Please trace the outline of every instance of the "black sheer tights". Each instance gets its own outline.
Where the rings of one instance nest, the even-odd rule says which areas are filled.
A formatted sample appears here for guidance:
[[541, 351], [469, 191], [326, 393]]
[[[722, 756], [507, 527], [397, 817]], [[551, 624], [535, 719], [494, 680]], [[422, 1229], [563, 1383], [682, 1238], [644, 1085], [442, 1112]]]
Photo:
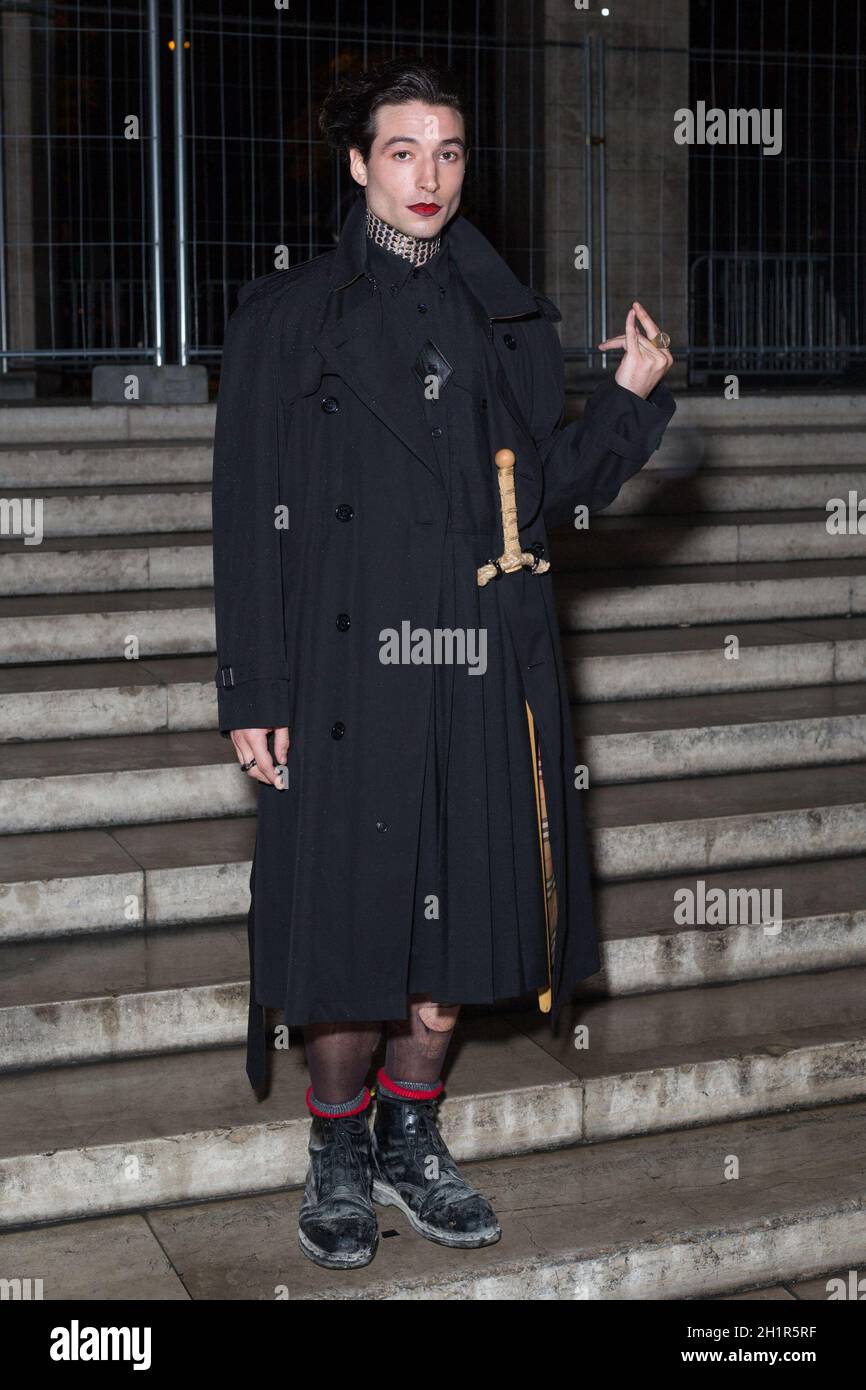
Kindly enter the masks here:
[[[381, 1024], [348, 1022], [304, 1025], [303, 1032], [307, 1060], [314, 1096], [322, 1103], [336, 1105], [355, 1097], [368, 1080], [371, 1059], [381, 1036]], [[387, 1023], [385, 1070], [392, 1079], [433, 1084], [440, 1079], [441, 1070], [460, 1006], [437, 1006], [424, 994], [409, 997], [409, 1017], [404, 1020], [392, 1020]]]

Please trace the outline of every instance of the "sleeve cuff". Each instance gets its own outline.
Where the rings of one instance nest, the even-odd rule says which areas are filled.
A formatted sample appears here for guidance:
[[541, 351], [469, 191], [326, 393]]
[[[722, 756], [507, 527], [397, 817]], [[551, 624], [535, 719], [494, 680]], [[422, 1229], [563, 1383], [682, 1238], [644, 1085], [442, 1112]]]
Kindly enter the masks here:
[[289, 705], [288, 680], [275, 678], [244, 681], [230, 688], [217, 687], [218, 712], [220, 733], [226, 737], [233, 729], [246, 728], [280, 728], [289, 726], [288, 709]]
[[586, 404], [584, 418], [611, 451], [633, 461], [645, 460], [658, 448], [665, 429], [676, 410], [676, 401], [663, 381], [658, 383], [647, 399], [642, 398], [610, 377], [598, 387]]

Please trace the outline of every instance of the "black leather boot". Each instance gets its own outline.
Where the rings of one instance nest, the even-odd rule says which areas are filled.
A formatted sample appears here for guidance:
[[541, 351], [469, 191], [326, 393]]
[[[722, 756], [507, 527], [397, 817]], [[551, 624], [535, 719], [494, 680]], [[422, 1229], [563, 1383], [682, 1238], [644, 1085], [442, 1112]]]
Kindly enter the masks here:
[[311, 1160], [307, 1171], [304, 1196], [299, 1212], [298, 1236], [300, 1248], [315, 1263], [328, 1268], [356, 1268], [368, 1264], [375, 1255], [379, 1238], [376, 1214], [371, 1201], [370, 1134], [366, 1113], [329, 1118], [313, 1115], [308, 1149]]
[[377, 1089], [377, 1106], [371, 1142], [372, 1199], [383, 1206], [392, 1205], [401, 1209], [415, 1230], [430, 1240], [451, 1247], [473, 1248], [494, 1243], [501, 1238], [501, 1229], [490, 1202], [462, 1178], [435, 1121], [438, 1100], [410, 1100], [391, 1097], [380, 1083]]

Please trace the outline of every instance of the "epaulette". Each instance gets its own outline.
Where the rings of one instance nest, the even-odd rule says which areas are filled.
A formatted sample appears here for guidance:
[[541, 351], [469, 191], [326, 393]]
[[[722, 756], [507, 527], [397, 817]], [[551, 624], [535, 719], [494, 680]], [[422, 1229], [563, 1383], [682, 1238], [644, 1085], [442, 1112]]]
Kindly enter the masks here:
[[253, 299], [281, 292], [320, 268], [319, 263], [324, 261], [326, 257], [333, 255], [333, 251], [326, 251], [311, 259], [285, 269], [277, 270], [258, 277], [242, 285], [237, 292], [237, 305], [248, 302]]
[[561, 321], [562, 317], [561, 311], [553, 301], [542, 293], [533, 290], [532, 293], [544, 317], [552, 322], [556, 322]]

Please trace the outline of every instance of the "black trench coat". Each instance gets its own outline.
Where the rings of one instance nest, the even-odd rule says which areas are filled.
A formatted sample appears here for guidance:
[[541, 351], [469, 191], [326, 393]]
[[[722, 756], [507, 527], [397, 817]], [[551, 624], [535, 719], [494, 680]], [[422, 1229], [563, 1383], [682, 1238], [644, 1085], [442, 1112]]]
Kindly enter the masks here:
[[[358, 195], [334, 249], [289, 270], [266, 275], [243, 287], [226, 331], [214, 447], [213, 512], [219, 731], [245, 727], [290, 727], [287, 791], [260, 784], [248, 927], [251, 979], [246, 1073], [256, 1089], [265, 1079], [264, 1007], [282, 1007], [285, 1024], [404, 1018], [432, 665], [382, 665], [377, 634], [409, 619], [413, 628], [435, 628], [448, 505], [411, 369], [383, 334], [379, 286], [365, 271], [365, 200]], [[479, 322], [495, 347], [497, 389], [487, 403], [490, 441], [513, 450], [522, 548], [548, 544], [547, 526], [569, 522], [580, 503], [592, 513], [606, 508], [657, 448], [676, 403], [663, 382], [644, 401], [608, 377], [588, 400], [582, 420], [564, 426], [564, 375], [555, 304], [520, 283], [484, 236], [459, 213], [446, 228], [452, 255], [479, 304]], [[550, 1018], [553, 1024], [576, 984], [600, 968], [566, 678], [560, 646], [552, 577], [523, 571], [494, 580], [543, 752], [546, 797], [558, 901]], [[335, 625], [335, 614], [351, 610], [354, 644]], [[488, 827], [480, 823], [476, 853], [485, 861]], [[491, 559], [488, 539], [479, 537], [476, 565]]]

